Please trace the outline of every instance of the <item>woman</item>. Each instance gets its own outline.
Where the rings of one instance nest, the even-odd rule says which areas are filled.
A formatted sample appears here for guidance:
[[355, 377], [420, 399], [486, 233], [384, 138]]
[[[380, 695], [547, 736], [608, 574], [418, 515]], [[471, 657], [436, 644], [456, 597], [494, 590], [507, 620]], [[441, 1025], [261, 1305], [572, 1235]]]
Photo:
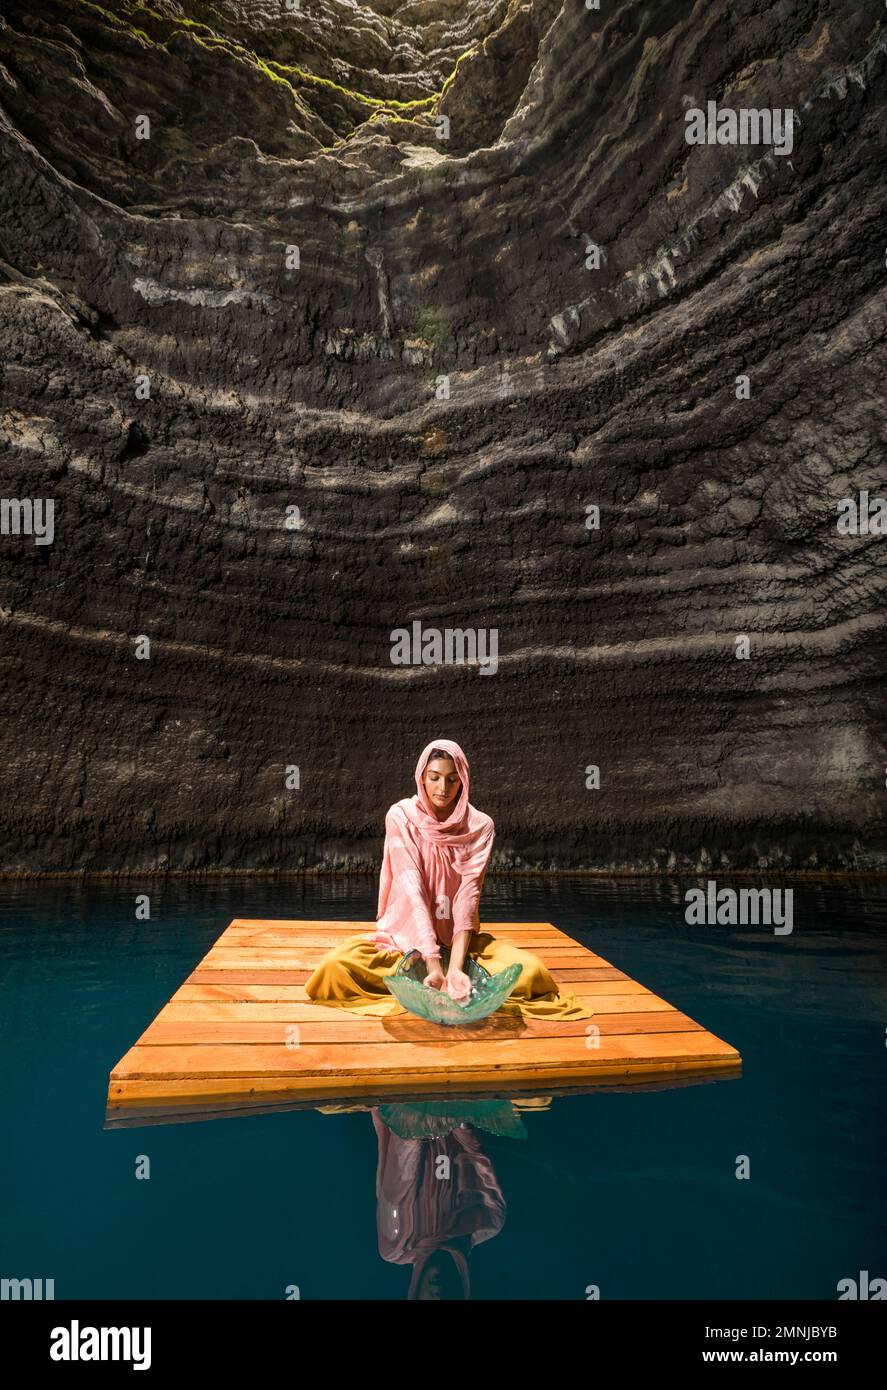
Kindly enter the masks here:
[[[495, 833], [492, 819], [469, 803], [470, 769], [461, 747], [449, 739], [435, 739], [423, 749], [416, 766], [416, 795], [393, 804], [386, 816], [386, 835], [380, 881], [376, 932], [349, 938], [327, 955], [305, 984], [308, 995], [313, 1001], [378, 1016], [405, 1012], [385, 987], [384, 977], [395, 970], [403, 954], [416, 948], [427, 962], [426, 986], [444, 990], [457, 1002], [467, 1001], [472, 986], [463, 966], [469, 954], [494, 975], [517, 960], [524, 967], [514, 989], [499, 1011], [531, 1017], [589, 1019], [594, 1013], [571, 994], [562, 994], [543, 962], [536, 956], [479, 929], [478, 904]], [[443, 946], [450, 950], [446, 974], [440, 961]]]

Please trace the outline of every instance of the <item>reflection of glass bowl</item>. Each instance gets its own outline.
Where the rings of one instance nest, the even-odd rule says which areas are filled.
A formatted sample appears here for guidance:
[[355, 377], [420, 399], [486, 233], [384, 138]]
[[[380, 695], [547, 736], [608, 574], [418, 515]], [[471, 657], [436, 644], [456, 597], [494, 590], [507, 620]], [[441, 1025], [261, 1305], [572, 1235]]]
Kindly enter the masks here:
[[[522, 971], [518, 961], [492, 977], [479, 962], [469, 957], [463, 966], [471, 982], [471, 994], [465, 1003], [456, 1002], [443, 990], [430, 989], [423, 983], [428, 966], [419, 952], [411, 951], [404, 956], [393, 973], [384, 977], [387, 988], [408, 1011], [427, 1020], [446, 1026], [457, 1026], [482, 1020], [497, 1010], [512, 991]], [[450, 953], [444, 948], [441, 953], [441, 964], [445, 973]]]
[[446, 1136], [459, 1127], [476, 1128], [500, 1137], [527, 1138], [527, 1132], [522, 1120], [512, 1103], [508, 1100], [494, 1099], [486, 1101], [436, 1101], [381, 1104], [379, 1112], [381, 1120], [394, 1134], [403, 1139], [428, 1139]]

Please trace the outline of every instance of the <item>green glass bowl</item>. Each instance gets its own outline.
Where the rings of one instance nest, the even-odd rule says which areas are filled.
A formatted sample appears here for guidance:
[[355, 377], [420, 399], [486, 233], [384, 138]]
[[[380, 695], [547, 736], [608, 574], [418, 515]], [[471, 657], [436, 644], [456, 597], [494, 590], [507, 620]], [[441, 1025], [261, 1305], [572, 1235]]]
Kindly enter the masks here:
[[[410, 951], [404, 955], [393, 973], [385, 977], [386, 987], [408, 1011], [417, 1016], [445, 1026], [458, 1026], [483, 1020], [497, 1010], [512, 991], [521, 973], [521, 964], [516, 962], [494, 976], [470, 956], [463, 967], [471, 982], [471, 994], [465, 1003], [454, 1001], [445, 991], [428, 988], [424, 983], [427, 966], [419, 951]], [[444, 949], [441, 953], [441, 963], [445, 974], [450, 954]]]

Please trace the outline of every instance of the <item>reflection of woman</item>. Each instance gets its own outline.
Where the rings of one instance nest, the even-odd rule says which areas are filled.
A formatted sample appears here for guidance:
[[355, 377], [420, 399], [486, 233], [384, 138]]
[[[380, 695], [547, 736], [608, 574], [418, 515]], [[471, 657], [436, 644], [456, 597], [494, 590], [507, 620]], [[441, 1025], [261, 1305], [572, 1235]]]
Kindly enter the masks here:
[[418, 1140], [398, 1138], [383, 1122], [374, 1107], [372, 1117], [378, 1138], [377, 1195], [377, 1228], [381, 1258], [393, 1263], [414, 1265], [408, 1295], [410, 1299], [470, 1298], [468, 1254], [474, 1246], [495, 1236], [505, 1222], [505, 1200], [489, 1159], [481, 1150], [477, 1134], [464, 1126], [441, 1138]]
[[[306, 983], [307, 995], [316, 1002], [376, 1015], [404, 1012], [401, 1005], [385, 990], [384, 977], [395, 969], [403, 953], [418, 949], [427, 964], [426, 984], [462, 1002], [470, 994], [470, 981], [463, 967], [469, 954], [493, 975], [518, 960], [523, 968], [513, 993], [501, 1008], [504, 1013], [564, 1019], [586, 1019], [594, 1013], [571, 994], [563, 994], [539, 957], [479, 929], [478, 905], [494, 837], [493, 819], [469, 804], [470, 768], [461, 747], [448, 739], [436, 739], [422, 750], [416, 769], [417, 794], [396, 803], [388, 810], [375, 933], [348, 938], [325, 957]], [[446, 974], [441, 963], [442, 947], [450, 951]]]

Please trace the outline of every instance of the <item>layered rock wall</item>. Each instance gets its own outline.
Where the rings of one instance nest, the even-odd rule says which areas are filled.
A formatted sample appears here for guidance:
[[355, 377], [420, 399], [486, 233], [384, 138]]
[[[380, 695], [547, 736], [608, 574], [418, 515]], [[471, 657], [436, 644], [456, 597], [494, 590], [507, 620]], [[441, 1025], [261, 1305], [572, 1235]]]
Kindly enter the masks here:
[[[838, 531], [841, 499], [885, 495], [885, 30], [883, 6], [810, 0], [674, 3], [478, 0], [193, 4], [6, 0], [0, 30], [0, 491], [4, 498], [54, 500], [53, 543], [0, 535], [0, 669], [2, 677], [0, 868], [12, 870], [350, 866], [377, 862], [385, 807], [411, 790], [416, 751], [436, 733], [459, 739], [472, 759], [475, 801], [496, 818], [498, 864], [664, 869], [700, 865], [885, 868], [885, 535]], [[793, 148], [687, 143], [687, 110], [721, 107], [794, 111]], [[419, 621], [424, 632], [497, 633], [496, 670], [461, 664], [392, 665], [392, 633]]]

